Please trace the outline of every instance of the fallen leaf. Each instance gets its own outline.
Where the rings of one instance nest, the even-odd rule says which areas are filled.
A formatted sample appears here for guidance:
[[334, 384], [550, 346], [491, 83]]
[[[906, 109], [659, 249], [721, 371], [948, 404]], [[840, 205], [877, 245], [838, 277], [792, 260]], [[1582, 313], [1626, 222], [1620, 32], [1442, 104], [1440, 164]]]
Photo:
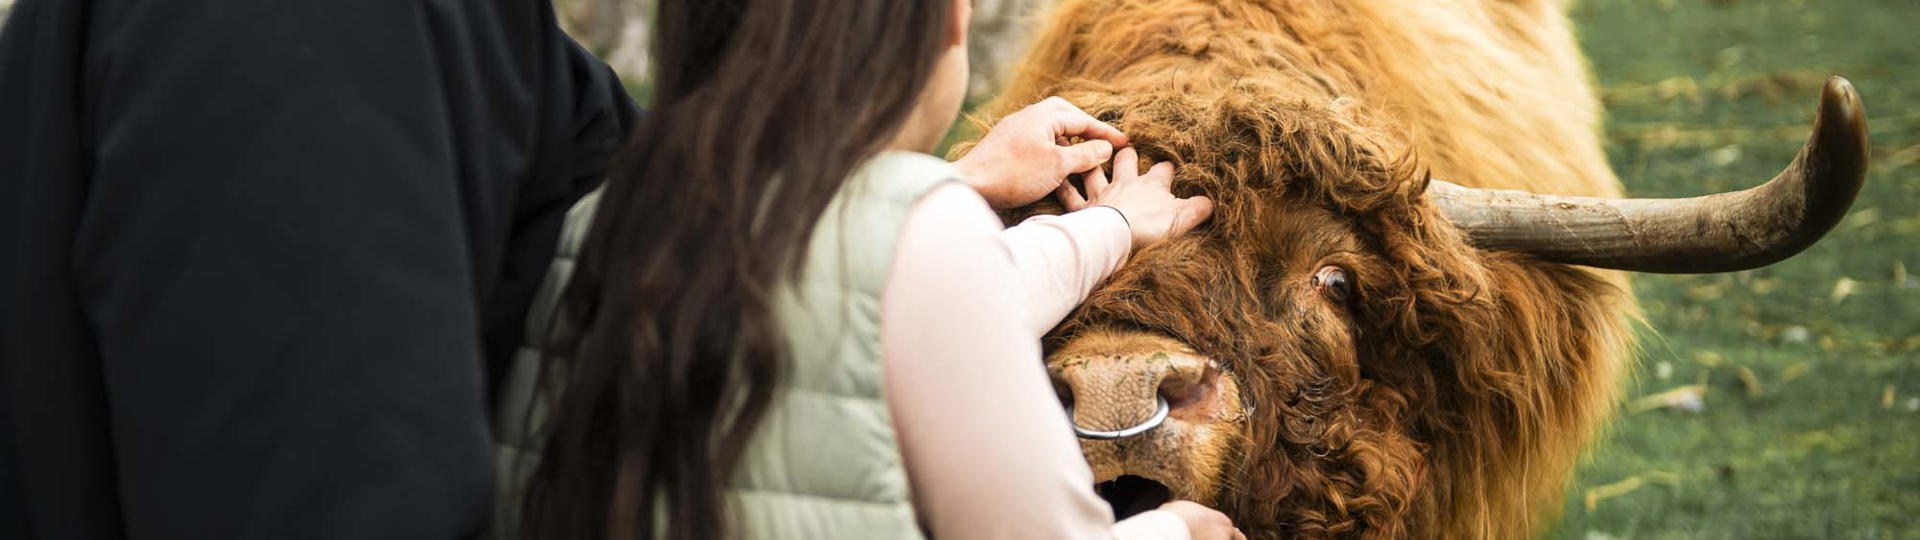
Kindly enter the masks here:
[[1603, 500], [1627, 494], [1650, 483], [1664, 484], [1670, 486], [1677, 486], [1680, 482], [1680, 477], [1673, 473], [1662, 471], [1649, 471], [1644, 473], [1631, 476], [1622, 480], [1588, 489], [1585, 492], [1584, 502], [1589, 511], [1597, 509], [1597, 504]]
[[1831, 293], [1831, 301], [1837, 305], [1855, 292], [1858, 282], [1849, 278], [1843, 277], [1836, 281]]
[[1742, 154], [1741, 148], [1737, 145], [1729, 145], [1712, 150], [1707, 153], [1707, 161], [1715, 167], [1724, 167], [1739, 161]]
[[[1904, 235], [1920, 234], [1920, 215], [1900, 219], [1892, 222], [1889, 227], [1894, 233]], [[1915, 147], [1920, 149], [1920, 146]]]
[[1692, 77], [1680, 76], [1663, 80], [1656, 84], [1656, 92], [1663, 97], [1680, 97], [1697, 98], [1700, 93], [1700, 87]]
[[1697, 413], [1704, 409], [1704, 393], [1707, 387], [1703, 384], [1693, 384], [1679, 387], [1633, 400], [1626, 407], [1629, 413], [1638, 413], [1661, 408], [1669, 408], [1688, 412]]
[[1881, 405], [1883, 409], [1891, 409], [1895, 403], [1895, 388], [1893, 384], [1888, 384], [1883, 389], [1881, 397]]
[[1877, 165], [1884, 167], [1883, 171], [1892, 171], [1911, 164], [1920, 160], [1920, 144], [1888, 152], [1885, 158], [1877, 160]]
[[1746, 366], [1738, 366], [1736, 373], [1740, 381], [1750, 397], [1757, 397], [1761, 395], [1763, 390], [1759, 378], [1751, 369]]
[[1805, 326], [1795, 325], [1783, 329], [1780, 333], [1780, 338], [1784, 341], [1790, 343], [1807, 343], [1811, 338], [1811, 333]]
[[1811, 431], [1791, 434], [1787, 436], [1792, 448], [1799, 452], [1807, 452], [1815, 450], [1834, 451], [1846, 447], [1845, 441], [1839, 436], [1824, 430]]
[[1894, 354], [1916, 350], [1920, 350], [1920, 335], [1914, 335], [1890, 344], [1887, 348], [1888, 354]]
[[1782, 370], [1780, 377], [1780, 382], [1783, 383], [1789, 382], [1802, 376], [1810, 369], [1810, 364], [1806, 362], [1800, 362], [1789, 366]]
[[1881, 216], [1878, 207], [1869, 207], [1851, 212], [1846, 218], [1844, 222], [1849, 229], [1857, 229], [1869, 226], [1877, 222]]

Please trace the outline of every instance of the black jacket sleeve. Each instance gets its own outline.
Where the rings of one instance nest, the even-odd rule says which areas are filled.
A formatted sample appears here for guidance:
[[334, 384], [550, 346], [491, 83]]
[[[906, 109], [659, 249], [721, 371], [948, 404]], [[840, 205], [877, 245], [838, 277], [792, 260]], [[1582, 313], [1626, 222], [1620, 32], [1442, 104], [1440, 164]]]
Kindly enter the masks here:
[[0, 39], [0, 296], [0, 491], [0, 538], [439, 538], [476, 536], [485, 528], [494, 484], [485, 403], [486, 372], [498, 342], [509, 352], [568, 205], [594, 185], [637, 114], [612, 73], [560, 33], [545, 0], [280, 0], [21, 0]]
[[497, 398], [498, 387], [505, 379], [515, 350], [524, 340], [526, 314], [552, 260], [566, 211], [581, 197], [601, 184], [614, 156], [643, 115], [612, 70], [565, 35], [556, 33], [545, 49], [555, 65], [554, 74], [543, 81], [557, 101], [546, 126], [533, 181], [525, 184], [516, 198], [508, 251], [504, 254], [500, 284], [493, 289], [486, 307], [486, 354], [489, 370], [490, 396]]
[[[490, 508], [492, 465], [484, 409], [479, 322], [483, 272], [472, 255], [498, 241], [473, 219], [501, 192], [475, 182], [488, 176], [471, 154], [488, 150], [490, 124], [472, 122], [473, 111], [490, 105], [465, 95], [475, 90], [444, 64], [452, 46], [486, 41], [484, 33], [515, 21], [449, 17], [431, 12], [437, 3], [381, 0], [255, 2], [226, 0], [108, 1], [95, 1], [84, 73], [92, 171], [75, 243], [75, 282], [101, 357], [125, 529], [138, 538], [450, 538], [479, 534]], [[446, 33], [483, 33], [450, 43]]]

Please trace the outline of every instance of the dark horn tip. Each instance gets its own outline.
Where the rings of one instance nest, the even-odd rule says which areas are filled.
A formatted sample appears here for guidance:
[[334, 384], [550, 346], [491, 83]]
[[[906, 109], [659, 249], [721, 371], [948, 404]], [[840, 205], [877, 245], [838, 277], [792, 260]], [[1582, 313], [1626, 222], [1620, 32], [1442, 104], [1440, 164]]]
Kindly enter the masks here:
[[1837, 97], [1848, 102], [1858, 102], [1857, 94], [1851, 82], [1843, 76], [1833, 75], [1828, 78], [1824, 86], [1823, 100], [1830, 102]]
[[1870, 156], [1865, 112], [1858, 93], [1848, 79], [1834, 75], [1826, 81], [1808, 145], [1781, 176], [1801, 181], [1792, 184], [1803, 194], [1801, 213], [1796, 219], [1778, 222], [1789, 240], [1754, 259], [1761, 266], [1791, 257], [1818, 241], [1843, 220], [1864, 184]]
[[1829, 78], [1823, 89], [1820, 108], [1816, 121], [1828, 129], [1823, 129], [1821, 135], [1839, 135], [1849, 139], [1858, 139], [1860, 150], [1865, 150], [1865, 143], [1867, 135], [1864, 109], [1859, 96], [1853, 85], [1845, 78], [1837, 75]]
[[1815, 121], [1815, 132], [1809, 150], [1814, 150], [1826, 158], [1821, 165], [1825, 183], [1851, 184], [1852, 189], [1837, 190], [1850, 202], [1851, 196], [1863, 182], [1870, 157], [1867, 123], [1863, 104], [1854, 86], [1845, 78], [1837, 75], [1829, 78], [1823, 89], [1821, 103]]

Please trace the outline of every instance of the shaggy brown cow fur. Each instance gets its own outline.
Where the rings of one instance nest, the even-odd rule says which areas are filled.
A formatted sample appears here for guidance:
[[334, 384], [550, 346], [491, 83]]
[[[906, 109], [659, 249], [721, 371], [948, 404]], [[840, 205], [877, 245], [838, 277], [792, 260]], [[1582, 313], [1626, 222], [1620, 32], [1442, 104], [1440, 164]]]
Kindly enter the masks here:
[[[1122, 127], [1147, 159], [1177, 164], [1176, 192], [1211, 196], [1219, 207], [1214, 219], [1197, 233], [1141, 251], [1048, 338], [1054, 368], [1097, 343], [1173, 341], [1217, 363], [1238, 392], [1237, 411], [1217, 418], [1226, 435], [1182, 439], [1168, 450], [1174, 495], [1218, 506], [1253, 538], [1524, 537], [1552, 518], [1577, 455], [1610, 409], [1629, 351], [1635, 307], [1621, 274], [1527, 260], [1523, 255], [1476, 250], [1421, 197], [1429, 177], [1475, 186], [1594, 196], [1620, 195], [1597, 138], [1599, 109], [1560, 4], [1537, 0], [1069, 0], [1046, 20], [1031, 55], [983, 121], [1054, 94]], [[1118, 443], [1088, 441], [1085, 449], [1102, 479], [1121, 472], [1107, 465]], [[1353, 290], [1335, 295], [1313, 278], [1324, 267], [1338, 267], [1351, 278]], [[1008, 217], [1058, 210], [1044, 203]]]

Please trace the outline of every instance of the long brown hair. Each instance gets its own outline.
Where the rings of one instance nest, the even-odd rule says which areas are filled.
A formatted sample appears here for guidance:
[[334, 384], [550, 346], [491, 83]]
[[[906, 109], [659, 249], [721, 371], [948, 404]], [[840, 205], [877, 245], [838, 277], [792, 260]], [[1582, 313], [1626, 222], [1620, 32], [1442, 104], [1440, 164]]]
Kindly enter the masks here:
[[773, 291], [796, 276], [815, 223], [856, 165], [884, 148], [906, 121], [948, 43], [951, 0], [661, 0], [654, 20], [656, 93], [648, 116], [618, 157], [558, 315], [546, 385], [562, 392], [549, 421], [544, 453], [524, 499], [524, 535], [535, 538], [655, 538], [686, 539], [727, 537], [731, 530], [723, 489], [769, 404], [784, 369], [780, 333], [769, 309]]

